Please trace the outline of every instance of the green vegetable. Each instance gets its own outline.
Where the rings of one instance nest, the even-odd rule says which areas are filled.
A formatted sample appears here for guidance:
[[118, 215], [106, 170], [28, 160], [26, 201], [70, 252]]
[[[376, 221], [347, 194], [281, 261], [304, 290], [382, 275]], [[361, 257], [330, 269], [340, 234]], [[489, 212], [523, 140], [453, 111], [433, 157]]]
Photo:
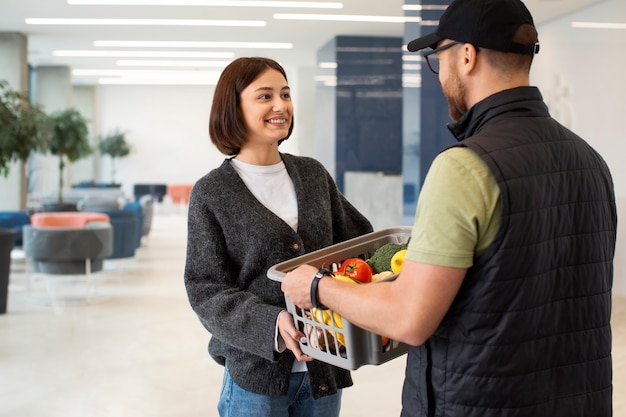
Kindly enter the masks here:
[[375, 273], [380, 273], [386, 271], [391, 271], [391, 260], [394, 254], [400, 250], [407, 248], [402, 245], [394, 243], [387, 243], [377, 249], [367, 261], [367, 263], [371, 266]]

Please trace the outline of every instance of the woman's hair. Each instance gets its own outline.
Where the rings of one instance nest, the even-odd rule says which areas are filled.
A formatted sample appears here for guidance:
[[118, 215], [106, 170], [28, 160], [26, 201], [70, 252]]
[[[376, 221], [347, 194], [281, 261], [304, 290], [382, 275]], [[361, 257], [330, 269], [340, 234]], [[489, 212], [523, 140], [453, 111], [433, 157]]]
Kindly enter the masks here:
[[[247, 57], [234, 60], [222, 72], [215, 89], [210, 115], [209, 126], [209, 134], [212, 142], [224, 155], [235, 155], [240, 152], [241, 146], [246, 142], [247, 128], [241, 109], [241, 93], [247, 87], [262, 73], [268, 69], [274, 69], [279, 71], [287, 81], [286, 73], [282, 66], [272, 59], [260, 57]], [[279, 144], [291, 135], [294, 123], [293, 116], [287, 136], [281, 140]]]

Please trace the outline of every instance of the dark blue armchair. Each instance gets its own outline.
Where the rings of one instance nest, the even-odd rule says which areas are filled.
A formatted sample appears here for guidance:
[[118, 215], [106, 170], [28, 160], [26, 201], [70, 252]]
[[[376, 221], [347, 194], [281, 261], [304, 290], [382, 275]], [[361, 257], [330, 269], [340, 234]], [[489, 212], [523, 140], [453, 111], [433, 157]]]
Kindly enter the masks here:
[[0, 211], [0, 229], [5, 229], [12, 230], [16, 232], [16, 236], [15, 240], [14, 245], [20, 247], [23, 245], [23, 227], [30, 224], [30, 214], [26, 211], [19, 210], [15, 211]]

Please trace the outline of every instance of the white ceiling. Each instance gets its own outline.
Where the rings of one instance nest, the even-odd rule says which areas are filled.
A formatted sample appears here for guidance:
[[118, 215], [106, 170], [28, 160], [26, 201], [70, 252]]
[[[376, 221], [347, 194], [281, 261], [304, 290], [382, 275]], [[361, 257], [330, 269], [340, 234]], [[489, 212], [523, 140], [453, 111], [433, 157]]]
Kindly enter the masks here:
[[[267, 56], [277, 59], [286, 67], [314, 66], [318, 49], [336, 35], [403, 36], [403, 23], [363, 23], [278, 20], [273, 18], [274, 13], [299, 13], [403, 16], [402, 0], [340, 0], [345, 6], [341, 9], [290, 9], [229, 7], [167, 6], [102, 6], [68, 5], [66, 0], [0, 0], [0, 30], [4, 32], [20, 32], [28, 36], [28, 61], [32, 66], [49, 65], [62, 65], [77, 69], [98, 69], [115, 68], [115, 58], [64, 58], [52, 56], [52, 50], [73, 50], [94, 49], [93, 42], [98, 40], [183, 41], [285, 42], [293, 44], [293, 49], [195, 49], [221, 52], [230, 51], [239, 56]], [[95, 26], [26, 25], [25, 18], [116, 18], [265, 20], [268, 24], [264, 27], [236, 28], [229, 27]], [[539, 24], [603, 0], [526, 0], [525, 2]]]

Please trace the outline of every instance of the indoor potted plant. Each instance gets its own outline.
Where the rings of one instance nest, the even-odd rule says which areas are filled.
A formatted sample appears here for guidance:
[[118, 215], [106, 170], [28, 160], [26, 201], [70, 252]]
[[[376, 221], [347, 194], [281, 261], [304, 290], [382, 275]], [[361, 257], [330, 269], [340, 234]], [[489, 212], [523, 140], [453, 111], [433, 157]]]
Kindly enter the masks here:
[[6, 177], [9, 173], [9, 169], [12, 162], [19, 161], [21, 171], [20, 208], [25, 209], [27, 192], [26, 163], [32, 152], [46, 153], [48, 141], [52, 126], [50, 117], [44, 112], [40, 106], [32, 103], [27, 96], [11, 89], [5, 81], [0, 81], [0, 176]]
[[102, 155], [108, 155], [111, 159], [111, 185], [116, 187], [115, 176], [116, 171], [115, 164], [115, 160], [126, 156], [131, 152], [131, 148], [126, 139], [125, 133], [124, 133], [119, 130], [115, 130], [107, 135], [100, 138], [98, 146], [99, 150]]
[[[26, 205], [26, 162], [32, 152], [44, 152], [46, 148], [46, 141], [50, 126], [50, 119], [39, 107], [31, 103], [27, 96], [11, 89], [6, 81], [0, 81], [0, 176], [8, 177], [10, 167], [13, 162], [21, 161], [20, 190], [20, 206], [23, 211]], [[7, 307], [8, 289], [11, 259], [11, 252], [15, 244], [18, 233], [15, 229], [0, 228], [0, 314], [5, 314]]]
[[71, 163], [88, 156], [92, 154], [93, 150], [89, 142], [87, 122], [78, 110], [70, 108], [55, 113], [51, 115], [52, 121], [52, 129], [48, 148], [51, 153], [59, 157], [59, 184], [58, 205], [63, 206], [64, 169], [67, 162]]

